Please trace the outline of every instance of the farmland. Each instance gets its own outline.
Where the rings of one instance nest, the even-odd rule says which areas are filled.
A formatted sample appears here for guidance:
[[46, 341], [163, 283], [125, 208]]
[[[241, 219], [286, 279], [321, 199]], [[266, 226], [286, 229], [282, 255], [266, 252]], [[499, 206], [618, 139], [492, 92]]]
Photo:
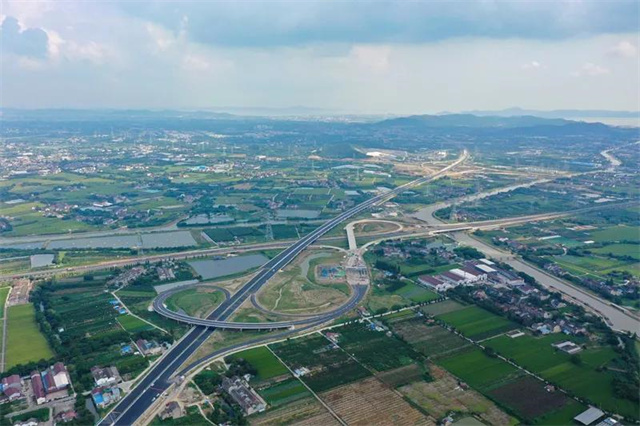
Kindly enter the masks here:
[[293, 379], [293, 378], [273, 385], [259, 391], [260, 394], [271, 407], [276, 407], [284, 405], [300, 399], [309, 397], [310, 393], [298, 379]]
[[125, 330], [129, 332], [134, 333], [141, 331], [148, 330], [152, 328], [152, 326], [134, 316], [128, 314], [126, 315], [122, 315], [116, 318], [120, 324]]
[[49, 330], [47, 337], [50, 344], [59, 356], [66, 359], [72, 373], [72, 379], [77, 390], [91, 389], [93, 381], [90, 372], [91, 367], [98, 365], [115, 365], [125, 380], [133, 378], [148, 366], [148, 360], [141, 356], [133, 355], [134, 350], [126, 351], [131, 345], [131, 341], [140, 338], [152, 339], [161, 342], [172, 340], [169, 336], [134, 317], [127, 314], [121, 314], [114, 308], [112, 296], [103, 290], [108, 276], [100, 275], [87, 280], [82, 277], [71, 277], [43, 283], [32, 292], [32, 301], [44, 307], [44, 312], [39, 317], [40, 326]]
[[506, 357], [512, 358], [519, 364], [538, 374], [542, 377], [583, 398], [593, 401], [606, 409], [626, 415], [637, 415], [638, 405], [626, 399], [617, 398], [613, 392], [613, 374], [605, 368], [610, 366], [617, 355], [610, 347], [594, 347], [588, 348], [579, 354], [580, 363], [575, 362], [570, 355], [555, 351], [550, 343], [567, 340], [566, 336], [556, 335], [542, 338], [535, 338], [527, 335], [513, 340], [504, 336], [487, 341], [487, 345]]
[[4, 315], [5, 305], [10, 288], [9, 286], [4, 286], [6, 287], [0, 287], [0, 319], [5, 316]]
[[7, 369], [17, 365], [51, 358], [54, 354], [45, 338], [40, 331], [35, 319], [35, 310], [32, 304], [18, 305], [7, 308], [7, 334], [6, 363]]
[[337, 426], [341, 424], [314, 398], [308, 397], [287, 403], [287, 404], [271, 409], [264, 413], [257, 414], [250, 417], [249, 421], [251, 425], [262, 426], [277, 426], [287, 424], [310, 425]]
[[320, 395], [323, 401], [341, 418], [349, 425], [368, 425], [377, 424], [381, 425], [390, 424], [404, 424], [408, 425], [426, 423], [427, 418], [422, 413], [411, 406], [399, 395], [386, 387], [374, 377], [336, 388]]
[[426, 324], [423, 319], [411, 319], [392, 324], [392, 330], [413, 346], [419, 352], [428, 357], [437, 357], [471, 344], [469, 342], [439, 326]]
[[556, 411], [562, 408], [569, 400], [564, 394], [556, 392], [549, 392], [544, 389], [543, 383], [536, 379], [529, 377], [525, 377], [509, 383], [488, 392], [492, 397], [516, 412], [520, 418], [526, 419], [527, 423], [548, 413]]
[[353, 324], [340, 328], [339, 344], [345, 351], [353, 356], [360, 362], [367, 367], [379, 371], [384, 371], [410, 364], [422, 358], [411, 346], [392, 336], [390, 337], [384, 333], [367, 328], [360, 324]]
[[448, 357], [437, 360], [437, 363], [442, 366], [453, 374], [466, 382], [471, 386], [483, 392], [488, 389], [496, 387], [513, 379], [522, 375], [516, 368], [499, 359], [490, 357], [477, 348], [469, 348], [456, 353]]
[[451, 412], [464, 413], [477, 413], [487, 424], [500, 425], [512, 424], [515, 420], [500, 410], [489, 400], [473, 390], [464, 391], [460, 388], [456, 379], [444, 370], [433, 365], [429, 374], [433, 377], [433, 381], [417, 381], [399, 388], [400, 392], [436, 419], [443, 418]]
[[504, 318], [493, 314], [481, 308], [474, 306], [469, 306], [467, 308], [453, 312], [442, 314], [435, 317], [443, 321], [471, 339], [477, 340], [493, 336], [510, 330], [516, 328], [516, 324]]
[[251, 380], [264, 381], [282, 375], [288, 374], [288, 370], [280, 362], [271, 352], [268, 348], [263, 346], [239, 352], [228, 357], [228, 359], [243, 359], [252, 365], [257, 371], [257, 376]]
[[301, 338], [290, 341], [270, 345], [271, 349], [292, 369], [303, 367], [308, 368], [311, 372], [302, 378], [314, 391], [319, 392], [372, 375], [369, 371], [353, 360], [343, 351], [335, 346], [324, 337], [320, 335], [313, 335], [308, 337]]

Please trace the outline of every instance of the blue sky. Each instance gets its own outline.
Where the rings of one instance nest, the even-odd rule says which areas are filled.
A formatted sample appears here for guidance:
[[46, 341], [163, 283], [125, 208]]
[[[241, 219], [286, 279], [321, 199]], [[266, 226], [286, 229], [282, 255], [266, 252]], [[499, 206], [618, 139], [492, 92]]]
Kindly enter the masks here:
[[371, 2], [325, 1], [146, 2], [136, 1], [83, 2], [28, 2], [2, 0], [1, 36], [3, 84], [0, 88], [3, 106], [30, 107], [201, 108], [229, 106], [278, 108], [300, 105], [354, 113], [426, 113], [446, 110], [499, 109], [514, 106], [529, 108], [639, 109], [639, 3], [635, 1], [375, 1]]

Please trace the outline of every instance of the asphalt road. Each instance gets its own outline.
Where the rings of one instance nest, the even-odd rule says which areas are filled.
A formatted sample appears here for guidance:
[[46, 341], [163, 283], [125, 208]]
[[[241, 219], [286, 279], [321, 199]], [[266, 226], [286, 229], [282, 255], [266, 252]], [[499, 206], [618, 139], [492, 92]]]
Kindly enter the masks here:
[[[132, 425], [171, 384], [170, 378], [179, 368], [216, 329], [212, 327], [196, 326], [191, 330], [158, 362], [129, 394], [125, 396], [109, 414], [98, 424], [103, 425]], [[385, 202], [394, 196], [412, 187], [417, 186], [439, 177], [452, 168], [466, 160], [468, 154], [465, 150], [460, 158], [453, 163], [431, 176], [420, 178], [398, 187], [386, 193], [374, 197], [352, 208], [329, 220], [281, 252], [264, 265], [254, 277], [230, 298], [226, 300], [207, 317], [211, 320], [225, 321], [250, 295], [256, 291], [281, 269], [293, 260], [298, 254], [323, 235], [345, 220], [356, 215], [377, 204]], [[320, 322], [325, 321], [319, 317]]]

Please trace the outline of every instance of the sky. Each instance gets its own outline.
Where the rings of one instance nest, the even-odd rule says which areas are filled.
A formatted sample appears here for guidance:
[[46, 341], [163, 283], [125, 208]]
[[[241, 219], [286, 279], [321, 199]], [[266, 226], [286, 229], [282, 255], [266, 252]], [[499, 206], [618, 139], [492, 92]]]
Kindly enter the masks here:
[[634, 0], [440, 1], [201, 1], [24, 1], [0, 0], [0, 97], [0, 106], [23, 108], [107, 108], [196, 109], [234, 107], [286, 108], [301, 105], [335, 112], [412, 114], [472, 110], [495, 110], [517, 106], [532, 109], [587, 109], [640, 110], [640, 2]]

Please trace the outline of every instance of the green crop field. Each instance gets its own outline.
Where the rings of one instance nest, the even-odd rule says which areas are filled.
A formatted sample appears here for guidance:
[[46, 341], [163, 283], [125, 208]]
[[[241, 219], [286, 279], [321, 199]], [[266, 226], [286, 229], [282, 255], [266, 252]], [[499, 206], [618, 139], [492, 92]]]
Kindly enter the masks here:
[[574, 400], [569, 400], [563, 407], [553, 412], [544, 415], [535, 420], [534, 424], [537, 425], [551, 426], [564, 425], [569, 425], [573, 423], [573, 418], [588, 408], [584, 405]]
[[603, 247], [594, 249], [591, 251], [600, 254], [610, 255], [617, 256], [628, 256], [633, 258], [636, 260], [640, 260], [640, 245], [634, 244], [614, 244]]
[[310, 374], [303, 376], [303, 380], [316, 392], [323, 391], [370, 376], [371, 372], [352, 359], [342, 350], [336, 347], [323, 336], [315, 335], [309, 337], [301, 338], [270, 345], [271, 349], [292, 369], [304, 367], [314, 371]]
[[437, 299], [442, 297], [436, 293], [409, 281], [405, 281], [405, 285], [392, 293], [399, 295], [416, 303], [420, 303], [429, 301]]
[[422, 356], [409, 345], [393, 336], [389, 337], [383, 332], [372, 330], [360, 323], [350, 325], [340, 328], [339, 333], [339, 345], [348, 353], [352, 355], [360, 362], [366, 366], [377, 371], [384, 371], [396, 368], [410, 364], [417, 360], [422, 359]]
[[481, 391], [496, 387], [501, 384], [506, 383], [522, 374], [516, 368], [505, 362], [497, 358], [490, 357], [477, 348], [470, 348], [457, 353], [452, 356], [438, 360], [437, 363], [473, 387]]
[[289, 373], [287, 369], [271, 352], [267, 347], [258, 347], [243, 351], [230, 356], [229, 359], [243, 359], [250, 363], [258, 372], [257, 376], [254, 380], [261, 381]]
[[260, 394], [271, 407], [274, 407], [282, 405], [310, 396], [310, 393], [298, 379], [289, 379], [259, 391]]
[[11, 288], [7, 286], [5, 287], [0, 287], [0, 317], [1, 319], [4, 315], [4, 311], [6, 300], [10, 289]]
[[116, 318], [118, 321], [125, 330], [129, 332], [136, 333], [140, 331], [147, 330], [153, 327], [138, 318], [128, 314], [126, 315], [122, 315]]
[[631, 241], [640, 242], [640, 228], [623, 225], [615, 226], [602, 229], [591, 233], [591, 237], [595, 242], [614, 241]]
[[507, 331], [516, 328], [516, 324], [504, 318], [493, 314], [481, 308], [474, 306], [470, 306], [460, 310], [439, 315], [436, 317], [455, 328], [467, 337], [477, 340], [496, 335]]
[[579, 357], [581, 361], [579, 364], [573, 363], [570, 355], [555, 350], [550, 344], [560, 341], [573, 340], [564, 335], [551, 335], [540, 338], [525, 336], [514, 339], [503, 336], [487, 341], [486, 345], [492, 348], [502, 355], [512, 359], [520, 365], [538, 374], [542, 377], [579, 396], [590, 400], [600, 405], [605, 409], [625, 415], [637, 415], [639, 406], [627, 400], [616, 398], [613, 393], [613, 375], [602, 368], [607, 366], [617, 355], [612, 348], [589, 348], [580, 352]]
[[29, 304], [12, 306], [7, 309], [7, 336], [6, 359], [6, 367], [10, 368], [16, 365], [50, 358], [54, 355], [45, 338], [41, 333], [35, 320], [35, 310], [33, 305]]

